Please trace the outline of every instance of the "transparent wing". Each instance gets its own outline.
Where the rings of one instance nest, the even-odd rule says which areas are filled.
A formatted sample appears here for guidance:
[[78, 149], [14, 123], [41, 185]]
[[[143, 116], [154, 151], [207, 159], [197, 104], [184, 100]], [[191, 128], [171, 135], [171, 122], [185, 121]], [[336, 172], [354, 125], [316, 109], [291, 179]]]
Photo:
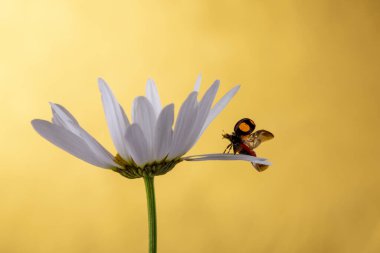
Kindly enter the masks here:
[[259, 172], [261, 172], [265, 170], [269, 167], [268, 165], [264, 165], [251, 162], [251, 163], [255, 169]]
[[263, 142], [274, 138], [274, 136], [271, 132], [264, 130], [258, 130], [251, 135], [250, 140], [252, 142], [251, 144], [251, 148], [253, 149], [257, 147]]

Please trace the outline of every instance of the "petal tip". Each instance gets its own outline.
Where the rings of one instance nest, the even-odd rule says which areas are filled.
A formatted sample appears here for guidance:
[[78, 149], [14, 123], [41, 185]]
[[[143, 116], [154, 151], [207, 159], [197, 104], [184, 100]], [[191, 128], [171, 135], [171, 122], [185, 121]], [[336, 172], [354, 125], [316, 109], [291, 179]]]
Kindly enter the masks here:
[[217, 79], [213, 82], [212, 86], [216, 86], [219, 87], [220, 85], [220, 81], [221, 80]]
[[39, 120], [40, 119], [34, 119], [30, 121], [31, 125], [35, 128], [35, 126]]
[[59, 108], [59, 105], [53, 102], [49, 102], [49, 104], [53, 110], [57, 108], [58, 106]]
[[195, 83], [194, 90], [195, 91], [199, 92], [202, 78], [202, 73], [200, 73], [197, 78]]
[[155, 85], [154, 79], [152, 78], [148, 78], [147, 81], [147, 86], [148, 84], [151, 85]]
[[107, 84], [103, 78], [99, 77], [97, 80], [99, 89], [102, 91], [103, 90], [107, 87]]
[[44, 127], [44, 125], [51, 123], [45, 120], [39, 119], [33, 119], [31, 122], [31, 124], [35, 131], [37, 131], [39, 133], [41, 132], [43, 127]]

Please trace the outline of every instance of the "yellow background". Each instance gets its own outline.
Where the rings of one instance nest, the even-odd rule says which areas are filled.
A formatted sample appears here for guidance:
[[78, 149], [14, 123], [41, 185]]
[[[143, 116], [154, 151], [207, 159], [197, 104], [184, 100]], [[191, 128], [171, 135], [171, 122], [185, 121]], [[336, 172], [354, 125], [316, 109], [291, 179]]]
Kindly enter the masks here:
[[228, 143], [221, 139], [222, 131], [231, 132], [236, 121], [243, 117], [254, 118], [258, 127], [272, 131], [276, 138], [258, 148], [257, 153], [274, 163], [264, 174], [255, 172], [248, 162], [183, 162], [167, 175], [155, 179], [158, 206], [159, 252], [279, 252], [284, 253], [303, 252], [380, 252], [380, 196], [379, 139], [380, 135], [379, 58], [379, 1], [108, 1], [21, 1], [1, 0], [0, 5], [0, 112], [1, 116], [0, 225], [0, 253], [31, 252], [93, 252], [147, 252], [147, 215], [143, 180], [129, 180], [109, 171], [91, 166], [69, 155], [42, 139], [31, 127], [30, 120], [34, 118], [50, 119], [49, 101], [63, 104], [75, 115], [83, 126], [111, 151], [115, 151], [106, 125], [96, 81], [99, 76], [105, 77], [128, 113], [134, 96], [144, 94], [146, 79], [151, 77], [156, 81], [163, 103], [176, 103], [176, 111], [191, 89], [198, 74], [203, 73], [202, 94], [215, 79], [220, 79], [222, 84], [218, 98], [235, 84], [241, 84], [241, 90], [230, 104], [212, 124], [189, 154], [221, 152]]

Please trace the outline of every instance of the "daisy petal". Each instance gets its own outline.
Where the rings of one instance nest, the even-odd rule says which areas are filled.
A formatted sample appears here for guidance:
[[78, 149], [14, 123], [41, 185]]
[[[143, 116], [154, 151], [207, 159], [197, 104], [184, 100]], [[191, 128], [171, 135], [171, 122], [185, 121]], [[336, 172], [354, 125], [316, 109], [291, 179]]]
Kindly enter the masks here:
[[211, 106], [214, 100], [219, 87], [220, 81], [216, 80], [210, 88], [208, 89], [203, 97], [199, 103], [199, 107], [198, 114], [196, 120], [196, 122], [192, 130], [188, 135], [188, 137], [184, 143], [183, 142], [184, 153], [186, 153], [196, 142], [199, 139], [201, 131], [209, 114]]
[[141, 167], [147, 163], [152, 156], [151, 155], [148, 149], [148, 145], [145, 137], [139, 125], [135, 123], [134, 123], [128, 127], [126, 134], [126, 138], [128, 150], [132, 158], [137, 165]]
[[62, 106], [58, 104], [55, 104], [51, 102], [49, 103], [50, 105], [52, 110], [53, 116], [52, 122], [55, 124], [63, 126], [67, 124], [64, 122], [70, 122], [70, 123], [75, 125], [79, 125], [78, 121], [77, 121], [74, 117], [67, 109]]
[[174, 119], [174, 104], [170, 104], [165, 107], [161, 112], [157, 120], [154, 136], [154, 160], [160, 161], [169, 153], [169, 149], [172, 141], [173, 132], [172, 127]]
[[61, 126], [48, 122], [48, 121], [36, 119], [31, 122], [34, 128], [40, 135], [53, 144], [57, 146], [80, 159], [89, 163], [96, 166], [104, 168], [110, 168], [114, 167], [114, 165], [105, 160], [101, 160], [89, 147], [85, 141], [73, 133]]
[[202, 76], [200, 73], [197, 79], [194, 87], [194, 91], [199, 92], [202, 78]]
[[186, 140], [187, 136], [194, 126], [198, 111], [198, 107], [197, 96], [198, 93], [193, 91], [187, 98], [183, 103], [181, 107], [176, 121], [175, 128], [173, 133], [173, 137], [168, 159], [172, 159], [173, 158], [178, 157], [183, 154], [182, 152], [184, 140]]
[[147, 141], [148, 149], [152, 151], [153, 150], [153, 146], [154, 132], [156, 122], [156, 118], [153, 106], [152, 105], [146, 97], [141, 96], [136, 98], [135, 99], [133, 105], [133, 123], [137, 123], [140, 127]]
[[267, 165], [271, 165], [271, 163], [264, 158], [261, 158], [248, 155], [240, 154], [225, 154], [221, 153], [219, 154], [210, 154], [196, 155], [184, 157], [182, 159], [189, 161], [195, 161], [216, 160], [242, 160], [252, 162], [259, 164]]
[[146, 96], [152, 105], [154, 109], [156, 117], [158, 117], [160, 112], [162, 108], [160, 99], [157, 88], [154, 81], [151, 79], [150, 78], [147, 82], [146, 87]]
[[129, 158], [129, 154], [128, 154], [126, 145], [125, 136], [126, 130], [129, 125], [129, 121], [120, 105], [117, 101], [112, 92], [107, 84], [103, 79], [99, 78], [98, 81], [99, 87], [102, 97], [103, 106], [108, 125], [111, 136], [114, 144], [120, 156], [126, 160]]
[[237, 92], [239, 90], [240, 86], [238, 85], [233, 88], [222, 97], [214, 106], [211, 110], [209, 114], [201, 131], [200, 135], [202, 135], [202, 134], [208, 126], [213, 120], [225, 107]]
[[82, 128], [80, 126], [76, 119], [71, 115], [69, 111], [62, 106], [54, 103], [50, 103], [52, 109], [53, 115], [53, 123], [62, 127], [66, 129], [84, 140], [92, 151], [98, 157], [102, 160], [106, 161], [114, 166], [118, 166], [113, 160], [113, 156], [94, 138], [86, 131]]

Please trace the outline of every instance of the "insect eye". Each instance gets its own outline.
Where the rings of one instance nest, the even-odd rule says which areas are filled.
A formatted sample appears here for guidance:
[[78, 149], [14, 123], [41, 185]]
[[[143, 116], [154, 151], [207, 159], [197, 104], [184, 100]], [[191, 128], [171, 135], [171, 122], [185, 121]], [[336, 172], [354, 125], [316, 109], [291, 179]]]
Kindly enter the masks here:
[[251, 119], [245, 118], [240, 120], [239, 120], [236, 124], [234, 129], [235, 133], [239, 136], [247, 135], [253, 132], [255, 128], [255, 124], [254, 123]]

